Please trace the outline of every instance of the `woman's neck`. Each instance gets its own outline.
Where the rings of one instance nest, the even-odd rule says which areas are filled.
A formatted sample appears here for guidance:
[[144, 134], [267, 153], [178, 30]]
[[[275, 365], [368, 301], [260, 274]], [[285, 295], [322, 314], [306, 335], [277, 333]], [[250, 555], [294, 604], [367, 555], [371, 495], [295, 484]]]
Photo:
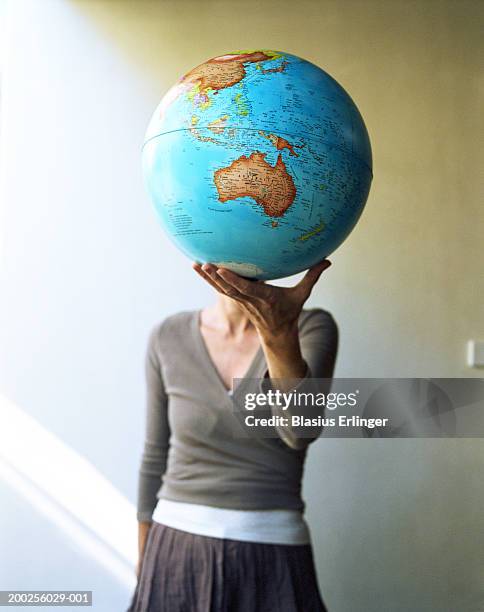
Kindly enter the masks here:
[[253, 326], [248, 316], [237, 302], [231, 298], [220, 294], [216, 302], [202, 311], [202, 324], [217, 329], [225, 335], [231, 337], [236, 337], [244, 333]]

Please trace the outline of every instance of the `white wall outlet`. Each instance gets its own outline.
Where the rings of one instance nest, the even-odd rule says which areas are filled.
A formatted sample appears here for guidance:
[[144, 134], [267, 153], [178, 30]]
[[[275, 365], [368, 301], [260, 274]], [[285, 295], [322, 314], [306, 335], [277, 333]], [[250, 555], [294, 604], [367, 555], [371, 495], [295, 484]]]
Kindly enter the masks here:
[[470, 367], [484, 367], [484, 341], [469, 340], [467, 344], [467, 365]]

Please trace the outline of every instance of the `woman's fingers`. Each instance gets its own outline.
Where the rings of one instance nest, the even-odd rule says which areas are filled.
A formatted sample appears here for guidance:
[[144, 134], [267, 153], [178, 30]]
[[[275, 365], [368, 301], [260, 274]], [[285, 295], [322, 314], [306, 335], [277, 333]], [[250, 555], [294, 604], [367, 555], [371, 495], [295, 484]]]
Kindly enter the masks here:
[[245, 301], [246, 297], [238, 292], [235, 288], [224, 281], [216, 272], [217, 268], [211, 264], [204, 264], [200, 267], [199, 263], [195, 268], [197, 272], [219, 292], [239, 301]]
[[211, 264], [205, 264], [201, 267], [222, 290], [228, 296], [241, 301], [247, 301], [247, 296], [240, 292], [237, 288], [226, 281], [218, 272], [218, 268]]
[[[215, 289], [219, 292], [239, 301], [248, 303], [271, 302], [271, 298], [276, 299], [277, 296], [267, 295], [268, 291], [271, 287], [266, 285], [257, 283], [243, 278], [231, 271], [224, 268], [218, 268], [214, 265], [209, 263], [202, 264], [194, 263], [193, 267], [201, 277], [205, 280]], [[309, 269], [299, 283], [287, 291], [299, 296], [304, 301], [310, 294], [312, 289], [322, 274], [332, 263], [328, 260], [324, 260]]]
[[200, 264], [196, 263], [195, 262], [192, 266], [195, 271], [209, 284], [217, 291], [220, 293], [226, 294], [225, 293], [212, 279], [206, 272], [204, 272]]
[[297, 292], [304, 296], [308, 297], [310, 294], [312, 289], [320, 277], [324, 270], [325, 270], [331, 266], [331, 262], [325, 259], [309, 269], [304, 276], [294, 288]]
[[243, 278], [228, 269], [222, 268], [217, 268], [217, 275], [227, 284], [235, 288], [240, 293], [250, 298], [261, 298], [261, 288], [265, 286]]

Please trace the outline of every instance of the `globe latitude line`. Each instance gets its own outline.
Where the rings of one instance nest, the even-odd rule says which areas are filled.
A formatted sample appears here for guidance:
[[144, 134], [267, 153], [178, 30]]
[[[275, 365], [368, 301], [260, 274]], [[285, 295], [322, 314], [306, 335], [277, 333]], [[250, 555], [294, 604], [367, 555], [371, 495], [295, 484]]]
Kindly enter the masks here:
[[[297, 134], [286, 132], [281, 130], [277, 130], [277, 135], [287, 136], [291, 138], [300, 138], [302, 134], [307, 139], [321, 143], [330, 148], [338, 149], [347, 155], [357, 160], [366, 167], [366, 168], [370, 173], [372, 179], [373, 175], [372, 167], [369, 166], [367, 162], [353, 152], [346, 148], [336, 144], [328, 142], [322, 138], [316, 137], [307, 132], [302, 131]], [[142, 145], [141, 150], [143, 150], [146, 144], [154, 140], [163, 136], [185, 131], [190, 133], [193, 128], [177, 128], [179, 129], [170, 130], [150, 137]], [[268, 128], [250, 128], [225, 125], [223, 129], [232, 129], [256, 132], [262, 131], [275, 132], [274, 127]], [[208, 127], [197, 127], [197, 130], [212, 130]]]

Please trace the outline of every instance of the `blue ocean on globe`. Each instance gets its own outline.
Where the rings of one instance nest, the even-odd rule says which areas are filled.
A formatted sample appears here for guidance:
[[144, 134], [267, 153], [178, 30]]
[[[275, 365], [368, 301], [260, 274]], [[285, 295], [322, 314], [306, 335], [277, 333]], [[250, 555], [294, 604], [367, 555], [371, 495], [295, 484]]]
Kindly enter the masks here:
[[187, 73], [163, 97], [148, 126], [143, 147], [143, 175], [156, 212], [168, 236], [191, 260], [225, 267], [245, 277], [266, 280], [289, 276], [309, 268], [333, 252], [345, 239], [358, 221], [367, 200], [372, 178], [372, 154], [367, 130], [358, 109], [348, 94], [329, 74], [310, 62], [285, 52], [251, 49], [212, 58]]

